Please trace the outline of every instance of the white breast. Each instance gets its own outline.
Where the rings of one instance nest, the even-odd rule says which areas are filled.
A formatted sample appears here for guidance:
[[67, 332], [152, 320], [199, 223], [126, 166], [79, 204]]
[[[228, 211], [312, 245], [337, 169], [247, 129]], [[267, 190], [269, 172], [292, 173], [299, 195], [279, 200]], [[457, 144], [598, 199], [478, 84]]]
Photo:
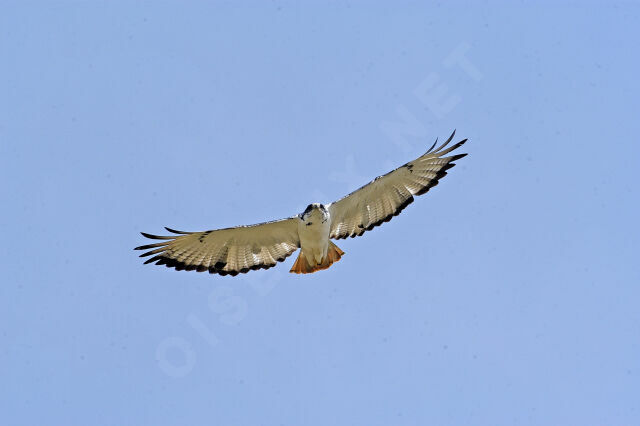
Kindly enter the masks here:
[[322, 212], [315, 210], [309, 215], [305, 217], [305, 220], [300, 219], [298, 226], [298, 230], [300, 241], [301, 249], [310, 265], [320, 264], [327, 253], [329, 243], [330, 223], [330, 217], [322, 215]]

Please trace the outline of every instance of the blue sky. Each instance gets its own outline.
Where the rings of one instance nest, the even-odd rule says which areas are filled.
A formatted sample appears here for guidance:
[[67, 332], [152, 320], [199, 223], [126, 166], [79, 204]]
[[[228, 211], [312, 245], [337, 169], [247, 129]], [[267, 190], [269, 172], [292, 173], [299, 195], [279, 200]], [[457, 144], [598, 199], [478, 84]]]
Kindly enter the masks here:
[[[0, 424], [128, 425], [426, 425], [627, 425], [640, 423], [640, 269], [637, 262], [640, 109], [638, 3], [501, 3], [335, 2], [300, 4], [289, 2], [178, 2], [4, 1], [0, 18], [0, 185], [3, 283], [0, 287]], [[304, 277], [287, 273], [295, 257], [276, 268], [231, 278], [143, 265], [132, 248], [145, 242], [138, 232], [162, 233], [162, 226], [195, 231], [259, 222], [298, 214], [309, 202], [329, 202], [418, 155], [456, 128], [468, 154], [439, 185], [387, 224], [360, 238], [338, 243], [347, 255], [329, 270]]]

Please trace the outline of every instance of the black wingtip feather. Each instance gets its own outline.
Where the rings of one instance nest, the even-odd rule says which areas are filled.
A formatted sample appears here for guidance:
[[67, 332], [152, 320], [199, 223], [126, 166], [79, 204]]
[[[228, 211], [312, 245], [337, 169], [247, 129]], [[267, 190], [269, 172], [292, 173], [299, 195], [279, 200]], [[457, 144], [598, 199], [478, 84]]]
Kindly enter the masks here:
[[[455, 129], [453, 132], [447, 140], [441, 145], [437, 148], [436, 147], [435, 153], [437, 153], [445, 148], [452, 140], [455, 135]], [[454, 147], [453, 149], [455, 149]]]
[[152, 263], [156, 261], [164, 259], [162, 255], [157, 255], [159, 256], [155, 256], [145, 261], [144, 264], [147, 264]]
[[172, 229], [173, 228], [165, 227], [165, 229], [169, 232], [176, 234], [187, 235], [185, 234], [190, 234], [190, 232], [181, 231]]
[[438, 141], [438, 138], [436, 138], [436, 139], [430, 148], [426, 151], [425, 155], [429, 153], [433, 150], [436, 145]]
[[459, 154], [451, 157], [451, 162], [456, 161], [467, 156], [469, 154], [467, 153], [462, 153], [464, 154]]
[[174, 239], [176, 237], [170, 236], [161, 236], [150, 234], [144, 232], [140, 232], [143, 236], [149, 239], [162, 240]]
[[168, 242], [164, 242], [162, 243], [157, 243], [145, 245], [133, 248], [135, 249], [133, 250], [145, 250], [154, 248], [158, 247], [162, 247], [167, 245], [170, 243]]
[[457, 129], [454, 129], [452, 133], [448, 139], [447, 143], [449, 143], [454, 137]]
[[165, 252], [167, 249], [168, 248], [164, 246], [159, 248], [142, 253], [139, 257], [145, 257]]
[[465, 139], [461, 141], [460, 141], [455, 144], [450, 148], [449, 147], [449, 151], [453, 151], [457, 149], [461, 146], [465, 144], [468, 140], [469, 139]]

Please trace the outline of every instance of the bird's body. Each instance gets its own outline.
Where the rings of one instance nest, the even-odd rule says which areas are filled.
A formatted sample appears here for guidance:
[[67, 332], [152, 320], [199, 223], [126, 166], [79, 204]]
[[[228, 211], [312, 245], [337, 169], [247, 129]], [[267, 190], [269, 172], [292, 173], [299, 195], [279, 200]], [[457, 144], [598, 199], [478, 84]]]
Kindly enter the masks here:
[[446, 148], [456, 132], [446, 142], [434, 150], [435, 144], [422, 156], [384, 175], [337, 201], [329, 204], [312, 203], [302, 213], [285, 219], [253, 225], [199, 232], [185, 232], [166, 229], [178, 236], [160, 236], [142, 233], [145, 237], [163, 242], [136, 247], [136, 250], [149, 250], [140, 256], [153, 256], [145, 262], [173, 267], [177, 270], [194, 270], [232, 276], [252, 270], [269, 268], [284, 260], [300, 247], [300, 252], [290, 272], [297, 273], [309, 273], [328, 268], [345, 253], [330, 240], [359, 236], [397, 215], [414, 200], [414, 196], [424, 194], [446, 175], [446, 171], [455, 165], [453, 161], [463, 158], [466, 154], [443, 157], [465, 143], [466, 139]]
[[290, 272], [297, 273], [311, 273], [319, 270], [326, 269], [341, 258], [343, 251], [330, 241], [331, 223], [331, 216], [328, 207], [319, 203], [314, 203], [309, 205], [305, 211], [299, 215], [298, 226], [298, 232], [300, 243], [300, 253]]
[[325, 259], [329, 247], [330, 221], [330, 215], [325, 206], [319, 203], [315, 203], [308, 206], [307, 210], [301, 215], [298, 224], [298, 230], [300, 241], [301, 255], [304, 255], [307, 261], [310, 265], [319, 264]]

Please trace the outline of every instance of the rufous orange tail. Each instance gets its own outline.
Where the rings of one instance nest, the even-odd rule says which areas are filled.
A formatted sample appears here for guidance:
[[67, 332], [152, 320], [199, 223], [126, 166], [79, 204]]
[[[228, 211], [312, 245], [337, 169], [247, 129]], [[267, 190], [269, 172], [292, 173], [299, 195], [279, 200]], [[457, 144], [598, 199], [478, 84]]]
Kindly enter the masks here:
[[333, 263], [339, 261], [344, 253], [339, 247], [329, 240], [329, 246], [327, 252], [327, 254], [320, 264], [313, 265], [309, 265], [306, 257], [301, 249], [295, 262], [290, 271], [291, 273], [302, 274], [311, 273], [329, 268]]

